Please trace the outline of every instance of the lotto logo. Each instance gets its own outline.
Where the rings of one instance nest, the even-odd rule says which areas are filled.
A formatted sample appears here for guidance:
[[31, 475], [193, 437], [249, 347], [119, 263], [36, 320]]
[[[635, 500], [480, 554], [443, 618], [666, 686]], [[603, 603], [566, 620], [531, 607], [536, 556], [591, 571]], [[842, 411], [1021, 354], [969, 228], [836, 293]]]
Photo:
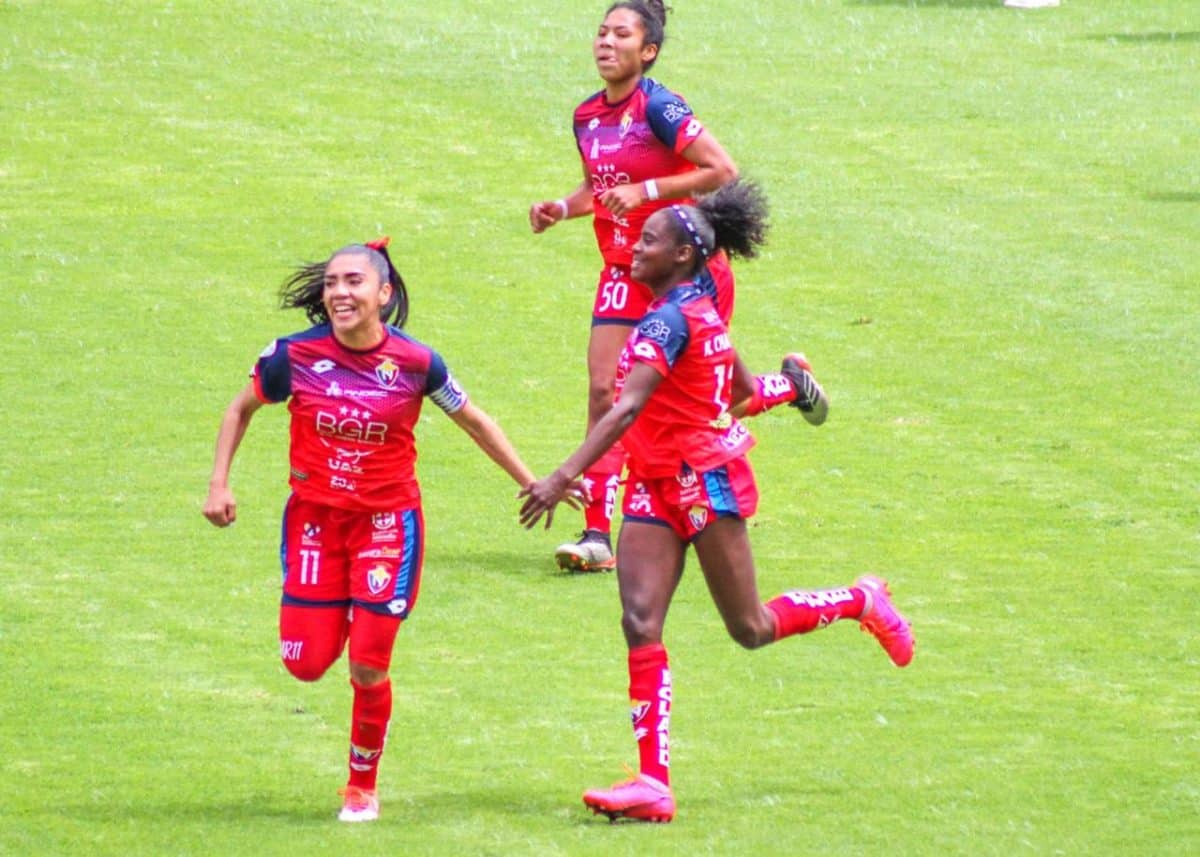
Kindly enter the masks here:
[[648, 342], [640, 341], [635, 343], [632, 350], [634, 355], [643, 359], [652, 361], [656, 359], [657, 355], [653, 345]]

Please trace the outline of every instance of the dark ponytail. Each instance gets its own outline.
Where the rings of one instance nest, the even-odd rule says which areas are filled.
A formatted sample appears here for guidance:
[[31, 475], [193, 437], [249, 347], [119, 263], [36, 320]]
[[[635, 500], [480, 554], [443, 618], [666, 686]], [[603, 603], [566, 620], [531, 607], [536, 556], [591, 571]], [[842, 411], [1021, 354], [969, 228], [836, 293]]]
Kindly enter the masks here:
[[690, 205], [674, 205], [669, 208], [674, 215], [673, 221], [678, 241], [692, 246], [696, 249], [693, 273], [698, 272], [715, 252], [724, 251], [728, 256], [750, 259], [758, 256], [758, 248], [764, 244], [768, 227], [768, 207], [765, 195], [755, 182], [743, 179], [738, 179], [700, 198]]

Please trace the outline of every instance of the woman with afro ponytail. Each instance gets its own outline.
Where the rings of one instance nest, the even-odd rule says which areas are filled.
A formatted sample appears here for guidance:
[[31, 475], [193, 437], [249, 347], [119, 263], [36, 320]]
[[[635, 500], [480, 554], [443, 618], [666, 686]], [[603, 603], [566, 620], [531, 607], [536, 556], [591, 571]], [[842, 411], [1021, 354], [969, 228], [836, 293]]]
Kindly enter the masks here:
[[[591, 429], [582, 445], [553, 472], [522, 491], [521, 523], [531, 528], [545, 515], [548, 527], [556, 503], [568, 497], [577, 477], [618, 440], [628, 453], [629, 472], [617, 549], [622, 626], [628, 649], [629, 692], [640, 770], [633, 779], [583, 793], [585, 806], [612, 819], [666, 822], [674, 817], [676, 805], [669, 778], [669, 723], [674, 699], [663, 632], [667, 611], [682, 574], [687, 547], [692, 546], [714, 602], [730, 636], [744, 648], [754, 649], [846, 619], [856, 620], [876, 638], [894, 664], [905, 667], [913, 656], [914, 639], [908, 623], [892, 604], [886, 581], [871, 574], [860, 575], [852, 584], [823, 589], [789, 591], [765, 603], [760, 600], [746, 522], [756, 511], [759, 494], [746, 454], [755, 442], [736, 414], [734, 403], [753, 399], [756, 382], [738, 358], [725, 323], [708, 290], [699, 281], [707, 261], [719, 252], [751, 260], [766, 237], [767, 202], [758, 186], [740, 180], [690, 204], [671, 204], [648, 217], [632, 250], [632, 275], [651, 289], [654, 301], [624, 346], [618, 362], [616, 402]], [[806, 365], [799, 369], [799, 397], [816, 420], [824, 419], [827, 399]]]

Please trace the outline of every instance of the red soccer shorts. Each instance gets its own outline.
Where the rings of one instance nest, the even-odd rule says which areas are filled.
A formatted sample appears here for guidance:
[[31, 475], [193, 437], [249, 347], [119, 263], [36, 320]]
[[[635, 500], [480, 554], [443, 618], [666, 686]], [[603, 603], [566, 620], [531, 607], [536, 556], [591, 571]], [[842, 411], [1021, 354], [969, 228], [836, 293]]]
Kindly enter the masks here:
[[[654, 296], [646, 285], [631, 278], [629, 266], [606, 265], [600, 273], [593, 309], [592, 326], [615, 324], [630, 326], [636, 325], [645, 314]], [[727, 258], [722, 252], [709, 260], [706, 271], [698, 279], [699, 284], [711, 287], [714, 302], [723, 321], [728, 324], [732, 316], [734, 301], [734, 277]]]
[[348, 511], [301, 499], [293, 494], [286, 504], [282, 528], [283, 604], [316, 607], [348, 606], [399, 619], [407, 618], [417, 599], [423, 560], [424, 526], [420, 507], [379, 513]]
[[631, 475], [626, 485], [623, 512], [624, 521], [648, 523], [670, 527], [684, 542], [689, 542], [713, 520], [719, 517], [738, 517], [747, 519], [755, 513], [759, 497], [752, 469], [746, 457], [742, 456], [711, 470], [697, 473], [685, 464], [680, 473], [672, 477], [645, 479]]

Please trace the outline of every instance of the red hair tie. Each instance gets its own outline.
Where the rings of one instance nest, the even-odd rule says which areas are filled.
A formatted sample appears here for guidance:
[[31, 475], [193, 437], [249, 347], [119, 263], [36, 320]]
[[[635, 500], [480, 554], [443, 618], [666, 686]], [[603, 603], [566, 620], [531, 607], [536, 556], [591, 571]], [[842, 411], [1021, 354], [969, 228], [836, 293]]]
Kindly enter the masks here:
[[366, 242], [365, 246], [371, 249], [382, 252], [387, 248], [390, 242], [390, 236], [384, 236], [372, 241]]

